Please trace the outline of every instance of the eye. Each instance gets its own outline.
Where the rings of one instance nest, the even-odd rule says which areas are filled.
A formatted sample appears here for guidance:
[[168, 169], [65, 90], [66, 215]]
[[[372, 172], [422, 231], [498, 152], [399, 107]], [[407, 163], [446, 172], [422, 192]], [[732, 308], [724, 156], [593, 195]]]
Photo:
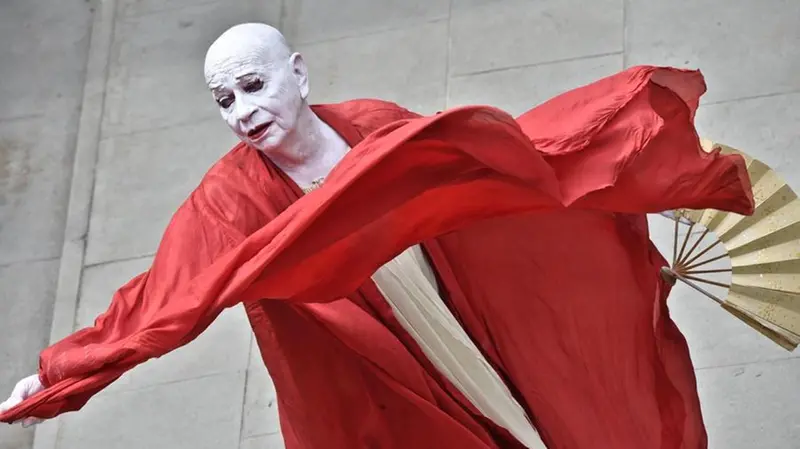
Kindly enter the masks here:
[[263, 88], [263, 81], [259, 79], [256, 79], [249, 81], [242, 87], [245, 92], [252, 93], [259, 91]]
[[217, 102], [222, 108], [226, 108], [226, 109], [232, 105], [234, 100], [232, 96], [225, 96], [223, 97], [217, 98]]

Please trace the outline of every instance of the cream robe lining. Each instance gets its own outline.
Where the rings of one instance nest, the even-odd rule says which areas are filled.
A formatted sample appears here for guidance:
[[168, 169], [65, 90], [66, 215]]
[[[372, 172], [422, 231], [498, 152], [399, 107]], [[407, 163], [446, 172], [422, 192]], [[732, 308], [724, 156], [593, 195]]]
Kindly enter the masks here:
[[504, 382], [483, 356], [439, 296], [434, 274], [419, 246], [413, 246], [378, 270], [371, 278], [391, 306], [395, 316], [408, 333], [414, 338], [428, 358], [451, 383], [486, 417], [507, 430], [529, 449], [547, 449], [538, 433], [531, 423], [524, 410], [511, 394]]

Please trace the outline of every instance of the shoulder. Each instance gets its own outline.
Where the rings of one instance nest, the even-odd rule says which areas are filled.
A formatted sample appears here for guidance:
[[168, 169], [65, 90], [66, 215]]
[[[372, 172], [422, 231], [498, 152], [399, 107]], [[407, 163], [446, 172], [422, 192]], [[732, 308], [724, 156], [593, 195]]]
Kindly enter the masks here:
[[367, 131], [366, 134], [379, 128], [395, 121], [419, 117], [419, 115], [393, 102], [376, 99], [356, 99], [334, 104], [327, 104], [317, 105], [314, 107], [325, 109], [334, 112], [339, 116], [347, 121], [359, 130]]
[[236, 172], [245, 173], [251, 170], [254, 162], [258, 157], [255, 151], [242, 142], [239, 142], [230, 150], [216, 162], [213, 164], [204, 177], [204, 179], [224, 175], [229, 175]]
[[203, 177], [196, 189], [192, 192], [185, 205], [191, 210], [198, 212], [207, 218], [238, 224], [246, 228], [260, 225], [273, 214], [275, 208], [271, 201], [273, 191], [280, 187], [280, 181], [263, 161], [256, 150], [239, 143], [211, 167]]
[[415, 113], [404, 107], [394, 102], [377, 99], [357, 99], [340, 103], [341, 108], [346, 111], [351, 111], [350, 114], [354, 120], [365, 120], [370, 117], [387, 116], [403, 119], [416, 117], [420, 115]]

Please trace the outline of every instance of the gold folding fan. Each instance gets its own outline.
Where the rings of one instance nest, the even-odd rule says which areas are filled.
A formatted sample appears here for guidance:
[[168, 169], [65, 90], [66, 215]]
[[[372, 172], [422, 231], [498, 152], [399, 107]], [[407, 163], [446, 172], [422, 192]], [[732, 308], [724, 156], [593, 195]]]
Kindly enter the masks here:
[[[675, 223], [672, 267], [662, 269], [662, 274], [673, 283], [678, 280], [717, 302], [725, 309], [786, 349], [791, 351], [800, 344], [800, 199], [777, 173], [763, 163], [729, 147], [703, 140], [703, 147], [707, 152], [719, 147], [725, 154], [739, 154], [745, 158], [752, 184], [756, 208], [753, 215], [747, 216], [714, 210], [677, 210], [671, 215]], [[679, 228], [685, 225], [689, 227], [684, 233]]]

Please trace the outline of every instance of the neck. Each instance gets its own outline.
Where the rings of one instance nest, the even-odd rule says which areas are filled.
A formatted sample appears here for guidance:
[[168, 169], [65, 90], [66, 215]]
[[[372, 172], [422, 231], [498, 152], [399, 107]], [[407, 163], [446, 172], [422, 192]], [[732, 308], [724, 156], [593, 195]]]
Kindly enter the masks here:
[[347, 145], [339, 135], [316, 115], [308, 105], [304, 105], [298, 116], [295, 129], [286, 136], [279, 149], [270, 152], [268, 156], [276, 166], [282, 170], [302, 187], [306, 186], [321, 177], [326, 176], [345, 154], [348, 149]]
[[284, 139], [279, 148], [270, 151], [268, 155], [272, 161], [282, 169], [292, 169], [306, 164], [318, 158], [323, 150], [320, 146], [320, 142], [324, 140], [324, 130], [321, 121], [308, 106], [304, 105], [299, 114], [294, 128]]

